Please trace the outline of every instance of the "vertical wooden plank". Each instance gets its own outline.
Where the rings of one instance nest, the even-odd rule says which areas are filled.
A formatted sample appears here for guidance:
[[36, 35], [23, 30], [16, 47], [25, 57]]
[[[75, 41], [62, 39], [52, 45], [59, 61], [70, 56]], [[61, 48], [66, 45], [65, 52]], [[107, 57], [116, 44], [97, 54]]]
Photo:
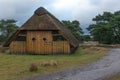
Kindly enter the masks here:
[[70, 53], [70, 46], [68, 42], [66, 41], [53, 41], [53, 54], [64, 53]]
[[35, 38], [35, 33], [32, 31], [27, 31], [27, 52], [29, 53], [33, 53], [31, 54], [35, 53], [34, 47], [35, 48], [34, 44], [35, 42], [31, 39], [34, 38]]
[[36, 36], [35, 34], [36, 41], [35, 42], [36, 48], [36, 52], [34, 53], [39, 54], [38, 51], [39, 51], [38, 48], [38, 38], [39, 40], [38, 36], [39, 34], [37, 30], [36, 32]]
[[39, 33], [41, 34], [39, 35], [41, 39], [40, 40], [39, 42], [40, 46], [40, 51], [41, 49], [40, 53], [43, 54], [44, 54], [44, 44], [43, 39], [44, 35], [43, 37], [43, 31]]
[[10, 53], [17, 53], [22, 54], [26, 52], [26, 42], [24, 41], [13, 41], [10, 45]]
[[54, 46], [52, 46], [53, 48], [52, 47], [53, 51], [52, 49], [54, 55], [55, 53], [55, 49], [56, 51], [55, 47], [55, 43], [54, 40], [52, 45]]
[[66, 54], [70, 53], [70, 46], [68, 41], [64, 41], [64, 53], [68, 53]]
[[68, 51], [66, 41], [64, 41], [64, 53], [68, 53]]
[[[52, 45], [52, 36], [51, 31], [28, 31], [27, 34], [27, 51], [30, 52], [37, 54], [51, 54], [53, 49], [51, 48], [53, 48]], [[34, 38], [35, 36], [36, 40], [34, 42], [31, 40], [33, 36]], [[44, 38], [48, 39], [45, 41], [42, 39]]]
[[29, 49], [30, 49], [29, 43], [30, 45], [29, 40], [30, 35], [29, 37], [30, 32], [28, 30], [27, 33], [27, 53], [31, 52], [30, 51]]
[[34, 54], [37, 54], [37, 39], [36, 34], [37, 36], [37, 30], [36, 32], [35, 30], [33, 38], [34, 36], [35, 40], [33, 42], [33, 47], [34, 45], [33, 50], [34, 48]]

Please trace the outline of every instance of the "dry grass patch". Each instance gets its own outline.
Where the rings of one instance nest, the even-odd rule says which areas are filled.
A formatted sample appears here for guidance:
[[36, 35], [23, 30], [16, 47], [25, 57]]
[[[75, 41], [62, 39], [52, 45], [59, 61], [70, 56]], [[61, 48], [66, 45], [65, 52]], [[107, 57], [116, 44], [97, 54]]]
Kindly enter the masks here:
[[107, 50], [105, 49], [107, 48], [101, 47], [84, 47], [83, 50], [84, 53], [88, 54], [101, 53]]
[[[79, 47], [75, 53], [76, 54], [66, 55], [53, 55], [55, 56], [49, 55], [44, 55], [46, 56], [38, 55], [13, 55], [2, 53], [0, 53], [0, 80], [13, 80], [17, 78], [17, 79], [19, 78], [23, 80], [24, 79], [27, 77], [37, 75], [44, 74], [59, 70], [70, 67], [84, 65], [91, 62], [95, 61], [106, 55], [107, 51], [105, 48], [95, 47], [87, 47], [85, 48]], [[31, 73], [30, 68], [32, 67], [37, 67], [37, 71], [32, 71]], [[32, 63], [36, 64], [34, 65], [30, 64]], [[38, 66], [35, 66], [36, 65]]]
[[30, 73], [31, 72], [35, 72], [38, 71], [38, 67], [37, 64], [33, 63], [32, 63], [29, 68]]

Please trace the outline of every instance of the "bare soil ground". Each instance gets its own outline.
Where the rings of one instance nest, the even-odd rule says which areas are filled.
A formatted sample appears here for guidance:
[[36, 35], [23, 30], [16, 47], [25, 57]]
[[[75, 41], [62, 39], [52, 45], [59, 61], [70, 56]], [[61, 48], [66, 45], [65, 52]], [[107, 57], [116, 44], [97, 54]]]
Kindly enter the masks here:
[[109, 54], [98, 61], [87, 65], [88, 66], [76, 67], [78, 68], [69, 69], [62, 71], [61, 71], [54, 73], [42, 76], [38, 76], [30, 78], [29, 80], [102, 80], [103, 77], [110, 76], [120, 72], [120, 49], [118, 48], [114, 49], [111, 49], [109, 52]]

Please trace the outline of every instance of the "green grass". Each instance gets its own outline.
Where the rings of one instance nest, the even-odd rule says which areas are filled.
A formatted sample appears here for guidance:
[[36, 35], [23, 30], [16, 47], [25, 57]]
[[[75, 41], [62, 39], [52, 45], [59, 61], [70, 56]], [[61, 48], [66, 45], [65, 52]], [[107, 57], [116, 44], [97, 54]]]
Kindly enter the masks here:
[[[50, 72], [60, 70], [65, 68], [79, 66], [84, 65], [91, 62], [95, 61], [106, 55], [106, 49], [102, 48], [93, 48], [95, 49], [91, 48], [84, 48], [84, 49], [80, 47], [79, 47], [75, 53], [76, 54], [66, 55], [52, 55], [54, 56], [50, 55], [13, 55], [12, 53], [12, 55], [5, 53], [0, 53], [0, 80], [9, 80], [7, 79], [12, 80], [18, 78], [22, 78], [24, 79], [32, 75], [32, 76], [35, 75], [45, 74]], [[41, 66], [40, 64], [45, 61], [49, 61], [52, 60], [57, 61], [57, 67], [52, 66], [46, 67]], [[29, 71], [29, 67], [31, 63], [34, 63], [38, 65], [38, 69], [39, 68], [37, 72], [31, 72]]]

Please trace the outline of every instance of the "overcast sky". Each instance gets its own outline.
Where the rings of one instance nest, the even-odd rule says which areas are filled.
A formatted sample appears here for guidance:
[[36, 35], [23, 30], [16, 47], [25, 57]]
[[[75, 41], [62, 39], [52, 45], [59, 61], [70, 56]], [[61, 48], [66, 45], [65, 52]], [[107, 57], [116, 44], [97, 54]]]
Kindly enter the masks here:
[[85, 28], [89, 26], [88, 25], [92, 23], [92, 18], [96, 16], [98, 14], [102, 14], [104, 10], [105, 11], [109, 11], [112, 12], [120, 10], [120, 0], [0, 0], [0, 19], [14, 19], [18, 21], [17, 25], [18, 24], [20, 26], [30, 17], [31, 17], [34, 12], [38, 7], [42, 6], [44, 7], [55, 16], [60, 20], [76, 20], [80, 21], [81, 26], [84, 30], [85, 32]]

